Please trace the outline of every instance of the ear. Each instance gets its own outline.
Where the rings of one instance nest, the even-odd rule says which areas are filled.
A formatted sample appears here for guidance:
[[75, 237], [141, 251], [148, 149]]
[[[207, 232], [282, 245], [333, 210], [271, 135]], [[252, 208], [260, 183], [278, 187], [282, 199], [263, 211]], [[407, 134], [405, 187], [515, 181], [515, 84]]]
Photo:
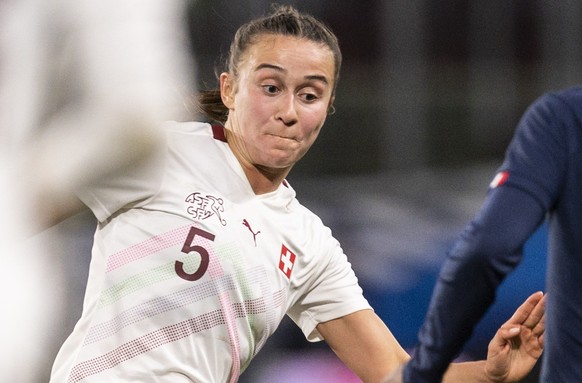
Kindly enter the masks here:
[[235, 91], [232, 79], [229, 73], [223, 72], [220, 76], [220, 86], [221, 98], [224, 105], [230, 110], [234, 110], [234, 95]]
[[335, 113], [334, 100], [335, 102], [335, 95], [333, 95], [330, 100], [328, 106], [328, 115], [331, 115]]

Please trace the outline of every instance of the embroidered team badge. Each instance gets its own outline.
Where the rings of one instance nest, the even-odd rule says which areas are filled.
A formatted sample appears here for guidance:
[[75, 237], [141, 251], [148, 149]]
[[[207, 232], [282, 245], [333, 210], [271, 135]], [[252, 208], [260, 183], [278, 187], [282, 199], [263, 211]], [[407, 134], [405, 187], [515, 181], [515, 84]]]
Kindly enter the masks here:
[[291, 275], [296, 257], [296, 255], [284, 245], [282, 245], [279, 264], [279, 269], [289, 280]]
[[203, 220], [215, 216], [222, 225], [226, 227], [227, 221], [220, 215], [224, 212], [223, 199], [210, 195], [204, 195], [199, 192], [193, 192], [185, 198], [185, 202], [191, 204], [187, 207], [187, 211], [194, 219]]
[[507, 180], [509, 177], [509, 173], [508, 171], [504, 171], [496, 174], [496, 175], [491, 182], [489, 186], [491, 189], [496, 188], [503, 185]]

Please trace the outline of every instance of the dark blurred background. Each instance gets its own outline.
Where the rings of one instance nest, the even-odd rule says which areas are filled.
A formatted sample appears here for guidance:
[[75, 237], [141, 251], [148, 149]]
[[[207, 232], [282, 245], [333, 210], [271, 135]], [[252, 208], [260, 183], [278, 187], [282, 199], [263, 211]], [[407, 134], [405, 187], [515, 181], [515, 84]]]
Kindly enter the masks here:
[[[577, 1], [445, 0], [438, 1], [422, 0], [306, 0], [286, 2], [325, 21], [337, 34], [344, 57], [336, 104], [337, 112], [328, 122], [317, 145], [295, 171], [295, 176], [330, 174], [373, 174], [391, 169], [414, 168], [421, 166], [463, 166], [470, 162], [499, 159], [524, 108], [543, 92], [578, 83], [581, 77], [582, 43], [581, 3]], [[244, 22], [267, 11], [272, 1], [234, 1], [198, 0], [192, 3], [190, 15], [194, 48], [199, 64], [200, 88], [215, 87], [214, 69], [221, 66], [234, 32]]]
[[[325, 21], [338, 35], [344, 58], [336, 103], [337, 113], [329, 117], [317, 143], [291, 174], [290, 182], [297, 191], [299, 200], [322, 218], [342, 244], [371, 303], [406, 349], [413, 347], [440, 266], [452, 241], [479, 207], [519, 119], [528, 104], [544, 92], [578, 84], [582, 78], [582, 1], [436, 0], [307, 0], [286, 2]], [[285, 319], [274, 337], [240, 379], [242, 383], [283, 382], [358, 382], [351, 373], [342, 367], [324, 344], [308, 344], [294, 324]], [[251, 0], [191, 0], [188, 15], [200, 89], [217, 88], [215, 70], [221, 68], [233, 34], [241, 24], [268, 11], [271, 1]], [[529, 294], [544, 287], [546, 237], [544, 225], [528, 243], [524, 261], [503, 285], [496, 303], [479, 327], [459, 359], [483, 358], [492, 333]], [[63, 278], [67, 283], [63, 305], [64, 318], [53, 336], [57, 338], [54, 353], [79, 316], [90, 253], [93, 219], [83, 214], [43, 234], [62, 236]], [[537, 383], [537, 369], [527, 381]]]

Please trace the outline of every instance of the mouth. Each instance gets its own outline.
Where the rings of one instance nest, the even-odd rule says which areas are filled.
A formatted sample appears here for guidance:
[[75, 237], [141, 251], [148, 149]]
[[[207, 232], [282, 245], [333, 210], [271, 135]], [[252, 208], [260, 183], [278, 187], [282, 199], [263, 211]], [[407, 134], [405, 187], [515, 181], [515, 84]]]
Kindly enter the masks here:
[[275, 138], [278, 139], [285, 141], [301, 142], [296, 138], [291, 136], [285, 136], [274, 134], [269, 134], [267, 135]]

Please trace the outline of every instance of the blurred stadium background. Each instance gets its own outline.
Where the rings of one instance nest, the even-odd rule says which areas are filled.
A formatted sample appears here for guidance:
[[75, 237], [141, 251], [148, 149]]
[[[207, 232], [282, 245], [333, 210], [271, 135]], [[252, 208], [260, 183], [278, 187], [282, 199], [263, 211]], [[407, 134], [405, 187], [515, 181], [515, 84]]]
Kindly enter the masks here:
[[[406, 349], [413, 347], [438, 270], [453, 239], [479, 207], [524, 107], [544, 92], [580, 83], [582, 78], [582, 3], [574, 0], [551, 1], [409, 0], [307, 0], [287, 2], [326, 21], [339, 37], [344, 57], [336, 104], [337, 114], [330, 116], [314, 148], [292, 172], [290, 180], [302, 202], [323, 218], [341, 242], [371, 303]], [[46, 274], [56, 295], [63, 297], [43, 319], [54, 322], [54, 331], [41, 341], [47, 344], [47, 375], [59, 346], [80, 315], [94, 224], [92, 216], [83, 213], [32, 239], [33, 251], [43, 252], [51, 242], [62, 255]], [[358, 382], [340, 365], [324, 344], [308, 344], [292, 322], [284, 321], [276, 335], [241, 378], [242, 383], [282, 382], [291, 383]], [[266, 11], [272, 1], [254, 0], [195, 0], [189, 7], [192, 43], [198, 65], [198, 88], [215, 88], [214, 70], [228, 49], [230, 40], [239, 24]], [[493, 332], [533, 290], [543, 289], [545, 265], [545, 227], [541, 228], [527, 245], [525, 261], [504, 284], [497, 301], [468, 344], [461, 358], [482, 358]], [[532, 372], [530, 382], [537, 382], [537, 371]]]

